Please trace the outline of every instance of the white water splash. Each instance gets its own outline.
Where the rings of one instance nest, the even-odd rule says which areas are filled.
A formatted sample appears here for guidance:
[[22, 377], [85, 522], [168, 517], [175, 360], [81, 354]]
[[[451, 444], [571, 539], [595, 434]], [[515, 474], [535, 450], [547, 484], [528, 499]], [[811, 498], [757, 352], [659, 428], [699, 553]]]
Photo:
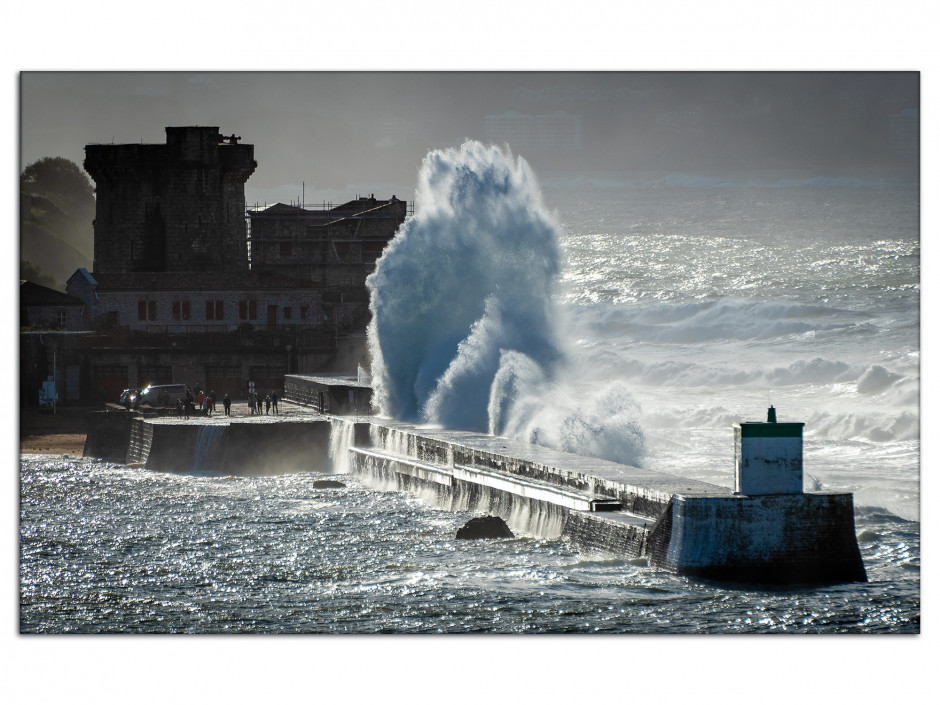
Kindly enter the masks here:
[[350, 471], [349, 450], [354, 444], [355, 426], [354, 422], [339, 418], [333, 418], [331, 422], [330, 442], [328, 452], [333, 474], [346, 474]]
[[[525, 161], [497, 148], [469, 140], [457, 149], [433, 151], [425, 158], [420, 172], [415, 216], [406, 222], [384, 252], [367, 283], [371, 293], [369, 340], [375, 401], [383, 414], [402, 420], [515, 437], [638, 465], [645, 450], [639, 425], [631, 421], [628, 443], [613, 443], [608, 439], [627, 428], [621, 418], [637, 409], [622, 386], [616, 390], [617, 397], [628, 400], [614, 411], [615, 423], [610, 425], [610, 395], [604, 391], [575, 397], [563, 389], [579, 374], [568, 365], [554, 296], [561, 267], [560, 226], [544, 206], [534, 175]], [[545, 389], [559, 390], [546, 397]]]

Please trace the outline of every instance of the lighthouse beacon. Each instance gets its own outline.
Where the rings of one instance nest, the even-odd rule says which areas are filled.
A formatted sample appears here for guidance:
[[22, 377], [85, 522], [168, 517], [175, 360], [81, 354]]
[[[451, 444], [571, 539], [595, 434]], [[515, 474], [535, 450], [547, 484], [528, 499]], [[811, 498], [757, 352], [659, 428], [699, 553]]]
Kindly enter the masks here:
[[735, 475], [734, 490], [736, 494], [758, 495], [801, 494], [803, 490], [802, 435], [804, 422], [777, 423], [775, 407], [770, 406], [766, 422], [742, 422], [734, 424]]

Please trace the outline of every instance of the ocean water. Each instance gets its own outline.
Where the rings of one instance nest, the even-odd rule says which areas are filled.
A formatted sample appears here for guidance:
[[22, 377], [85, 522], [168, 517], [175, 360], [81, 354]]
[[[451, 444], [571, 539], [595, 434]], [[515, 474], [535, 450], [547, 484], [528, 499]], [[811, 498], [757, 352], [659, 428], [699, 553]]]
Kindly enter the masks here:
[[[513, 213], [515, 223], [548, 223], [557, 235], [557, 272], [546, 266], [552, 300], [536, 313], [550, 328], [559, 353], [554, 361], [536, 360], [537, 374], [516, 356], [487, 358], [487, 374], [508, 386], [491, 385], [484, 422], [493, 423], [493, 389], [499, 388], [500, 429], [552, 444], [571, 444], [658, 470], [731, 486], [733, 466], [731, 423], [762, 418], [772, 403], [781, 421], [803, 421], [806, 488], [855, 493], [857, 535], [869, 583], [780, 590], [694, 581], [651, 569], [643, 563], [581, 554], [563, 541], [526, 536], [497, 541], [457, 542], [453, 536], [470, 515], [439, 510], [412, 496], [367, 487], [355, 476], [340, 474], [345, 488], [316, 488], [317, 472], [253, 478], [222, 477], [210, 470], [176, 475], [87, 460], [24, 455], [20, 464], [20, 631], [26, 633], [669, 633], [915, 633], [920, 631], [919, 249], [918, 186], [905, 180], [823, 174], [615, 175], [576, 179], [546, 175], [540, 186], [524, 180], [529, 206]], [[499, 314], [477, 301], [477, 345], [488, 333], [529, 359], [531, 337], [512, 340], [491, 325]], [[422, 393], [459, 388], [468, 369], [441, 359]], [[409, 412], [449, 413], [444, 392], [435, 407], [413, 403]], [[526, 388], [551, 391], [535, 409]], [[455, 360], [471, 346], [449, 338]], [[448, 388], [434, 386], [449, 368]]]
[[764, 175], [760, 178], [672, 178], [550, 189], [564, 222], [564, 247], [568, 260], [561, 297], [566, 329], [573, 340], [579, 382], [590, 388], [620, 380], [637, 400], [649, 451], [645, 466], [724, 485], [732, 484], [731, 423], [742, 420], [765, 421], [767, 406], [774, 404], [779, 421], [804, 421], [804, 468], [807, 489], [854, 492], [857, 506], [882, 508], [906, 520], [919, 520], [920, 258], [917, 185], [903, 180]]

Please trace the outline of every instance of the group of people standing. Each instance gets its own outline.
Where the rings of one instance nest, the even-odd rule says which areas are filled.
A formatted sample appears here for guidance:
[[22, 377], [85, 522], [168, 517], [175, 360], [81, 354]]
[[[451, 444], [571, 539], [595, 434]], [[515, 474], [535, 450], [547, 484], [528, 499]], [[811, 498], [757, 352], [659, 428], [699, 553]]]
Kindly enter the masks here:
[[263, 413], [266, 415], [273, 412], [273, 415], [279, 415], [278, 404], [279, 397], [276, 392], [272, 392], [262, 398], [256, 392], [252, 392], [249, 396], [248, 402], [249, 410], [251, 415], [262, 414], [262, 405], [264, 410]]
[[[211, 416], [216, 409], [216, 395], [213, 390], [207, 394], [197, 387], [195, 396], [191, 389], [187, 386], [184, 398], [176, 400], [176, 413], [179, 418], [189, 418], [196, 415]], [[251, 415], [271, 414], [279, 415], [278, 403], [279, 399], [277, 392], [273, 391], [269, 394], [262, 396], [255, 392], [249, 394], [247, 403]], [[222, 399], [222, 405], [226, 416], [231, 416], [231, 398], [227, 392]]]
[[[177, 400], [176, 406], [177, 416], [183, 418], [188, 418], [196, 415], [198, 405], [198, 414], [211, 417], [216, 408], [216, 395], [214, 391], [210, 391], [207, 395], [203, 390], [197, 388], [197, 394], [194, 396], [190, 388], [186, 387], [185, 398]], [[230, 415], [231, 405], [231, 399], [227, 393], [223, 396], [222, 403], [225, 415]]]

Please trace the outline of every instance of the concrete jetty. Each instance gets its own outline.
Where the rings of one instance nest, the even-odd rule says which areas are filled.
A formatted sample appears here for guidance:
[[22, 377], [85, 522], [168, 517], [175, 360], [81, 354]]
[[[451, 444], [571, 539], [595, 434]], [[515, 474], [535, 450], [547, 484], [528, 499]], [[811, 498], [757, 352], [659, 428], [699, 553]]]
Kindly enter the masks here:
[[[107, 448], [113, 459], [161, 471], [182, 472], [207, 469], [240, 476], [302, 471], [350, 471], [378, 488], [416, 493], [439, 507], [501, 516], [515, 531], [552, 538], [562, 537], [586, 552], [645, 560], [654, 568], [701, 579], [774, 585], [828, 584], [867, 580], [855, 534], [852, 494], [802, 491], [802, 424], [747, 422], [735, 425], [735, 489], [550, 449], [502, 437], [418, 426], [372, 416], [331, 415], [284, 400], [281, 416], [246, 416], [181, 419], [115, 412], [96, 414], [91, 424], [85, 455], [95, 455], [95, 448]], [[310, 379], [319, 400], [324, 378]], [[336, 399], [343, 398], [342, 388], [331, 392]], [[286, 390], [305, 383], [294, 379]], [[341, 388], [348, 380], [334, 381]]]
[[419, 493], [444, 508], [478, 511], [502, 516], [511, 527], [549, 537], [563, 536], [582, 549], [614, 556], [649, 559], [651, 566], [694, 577], [723, 581], [785, 585], [866, 581], [866, 576], [855, 534], [853, 497], [846, 493], [773, 493], [746, 495], [720, 486], [481, 434], [421, 428], [379, 419], [369, 419], [370, 446], [349, 449], [355, 471], [393, 488]]

